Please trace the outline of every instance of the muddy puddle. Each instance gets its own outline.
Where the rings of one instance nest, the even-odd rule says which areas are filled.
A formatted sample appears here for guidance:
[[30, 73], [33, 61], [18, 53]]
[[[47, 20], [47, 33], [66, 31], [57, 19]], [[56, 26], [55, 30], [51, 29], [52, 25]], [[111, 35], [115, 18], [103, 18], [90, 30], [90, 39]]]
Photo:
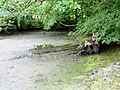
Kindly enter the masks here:
[[[73, 54], [69, 54], [69, 52], [62, 52], [50, 53], [42, 55], [34, 55], [28, 50], [34, 47], [34, 45], [41, 44], [49, 44], [62, 45], [71, 43], [75, 43], [74, 40], [70, 39], [67, 35], [67, 32], [27, 32], [25, 33], [18, 34], [16, 35], [0, 36], [0, 90], [48, 90], [49, 86], [48, 83], [50, 80], [51, 82], [54, 77], [55, 76], [60, 74], [58, 73], [63, 73], [63, 72], [68, 70], [74, 63], [78, 63], [75, 60], [75, 55]], [[60, 81], [56, 81], [55, 84], [56, 82], [59, 86]], [[60, 90], [61, 86], [56, 89]], [[54, 90], [54, 88], [53, 88], [50, 90]]]

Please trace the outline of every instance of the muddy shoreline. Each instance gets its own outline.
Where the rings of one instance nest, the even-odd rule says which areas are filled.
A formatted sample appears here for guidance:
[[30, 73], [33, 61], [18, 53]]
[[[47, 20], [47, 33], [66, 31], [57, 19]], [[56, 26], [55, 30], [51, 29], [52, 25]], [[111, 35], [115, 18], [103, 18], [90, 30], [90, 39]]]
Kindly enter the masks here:
[[[0, 67], [1, 65], [0, 72], [0, 90], [47, 90], [48, 86], [43, 84], [46, 83], [52, 78], [49, 77], [51, 77], [57, 74], [57, 73], [66, 71], [72, 64], [70, 65], [69, 60], [73, 61], [72, 60], [73, 56], [72, 56], [65, 54], [65, 52], [47, 54], [43, 55], [32, 55], [29, 49], [34, 47], [34, 44], [50, 44], [61, 45], [66, 44], [73, 43], [73, 40], [69, 39], [68, 35], [67, 37], [67, 32], [45, 32], [47, 33], [41, 32], [27, 32], [25, 33], [13, 35], [4, 36], [0, 36], [1, 40], [0, 38]], [[68, 62], [69, 64], [67, 64]]]
[[95, 55], [82, 56], [76, 57], [76, 54], [75, 54], [68, 50], [41, 54], [34, 54], [29, 50], [35, 46], [33, 45], [48, 44], [61, 45], [65, 45], [73, 43], [78, 43], [74, 40], [67, 36], [68, 32], [45, 32], [47, 33], [41, 32], [25, 32], [27, 33], [12, 35], [4, 36], [0, 36], [0, 72], [0, 90], [120, 90], [120, 46], [118, 45], [114, 46], [110, 46], [103, 51], [99, 54]]

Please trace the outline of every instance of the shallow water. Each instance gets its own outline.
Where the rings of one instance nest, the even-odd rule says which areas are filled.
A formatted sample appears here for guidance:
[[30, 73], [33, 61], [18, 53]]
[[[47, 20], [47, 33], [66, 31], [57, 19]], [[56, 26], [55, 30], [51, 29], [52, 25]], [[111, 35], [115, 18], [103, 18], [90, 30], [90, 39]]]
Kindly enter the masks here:
[[71, 43], [75, 40], [69, 39], [66, 32], [45, 32], [47, 33], [41, 32], [25, 32], [27, 33], [23, 33], [15, 35], [4, 36], [0, 36], [0, 77], [0, 90], [45, 90], [44, 86], [43, 86], [42, 81], [47, 82], [47, 78], [50, 76], [55, 75], [55, 74], [65, 70], [70, 67], [68, 66], [70, 65], [65, 66], [65, 64], [66, 62], [70, 64], [68, 60], [72, 60], [72, 56], [66, 55], [64, 51], [64, 53], [54, 53], [43, 55], [32, 55], [30, 51], [28, 50], [34, 47], [34, 45], [41, 44], [50, 44], [61, 45]]

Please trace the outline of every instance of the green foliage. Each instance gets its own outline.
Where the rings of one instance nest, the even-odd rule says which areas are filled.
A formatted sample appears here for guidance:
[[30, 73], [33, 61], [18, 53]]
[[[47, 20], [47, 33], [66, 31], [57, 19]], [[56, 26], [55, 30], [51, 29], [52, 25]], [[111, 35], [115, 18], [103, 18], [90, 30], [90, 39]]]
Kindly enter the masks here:
[[104, 11], [95, 15], [94, 17], [90, 18], [85, 22], [81, 25], [78, 25], [77, 28], [78, 29], [80, 34], [90, 34], [98, 32], [99, 34], [98, 38], [100, 41], [101, 39], [103, 43], [109, 44], [111, 42], [115, 42], [119, 41], [120, 37], [120, 27], [119, 29], [120, 25], [120, 20], [119, 22], [120, 17], [119, 14], [120, 16], [120, 11], [116, 10], [114, 12], [110, 12]]
[[94, 33], [98, 33], [98, 37], [97, 38], [103, 43], [110, 44], [108, 43], [114, 42], [118, 42], [120, 39], [120, 10], [119, 12], [120, 6], [120, 1], [118, 0], [1, 0], [0, 3], [0, 27], [10, 26], [9, 27], [9, 28], [14, 29], [20, 29], [24, 30], [24, 29], [43, 28], [49, 31], [52, 27], [53, 28], [67, 27], [67, 29], [71, 30], [77, 30], [74, 32], [70, 32], [70, 35], [75, 37], [79, 35], [89, 35]]
[[49, 29], [48, 30], [57, 23], [58, 25], [69, 26], [75, 26], [73, 25], [77, 23], [77, 16], [76, 18], [77, 11], [76, 13], [77, 9], [80, 9], [80, 7], [77, 3], [77, 1], [74, 2], [74, 0], [68, 0], [70, 1], [66, 0], [62, 0], [58, 1], [56, 0], [53, 2], [46, 2], [46, 4], [43, 8], [44, 12], [43, 13], [44, 20], [43, 21], [45, 25], [44, 24], [45, 29]]
[[38, 15], [34, 14], [33, 10], [34, 11], [33, 7], [35, 8], [36, 3], [37, 5], [37, 0], [2, 0], [0, 5], [0, 26], [4, 27], [7, 26], [11, 27], [12, 25], [12, 29], [27, 29], [34, 28], [38, 27], [36, 28], [41, 28], [43, 26], [42, 23], [41, 21], [40, 23], [40, 19], [35, 19], [37, 18], [36, 16]]
[[104, 43], [108, 44], [112, 42], [118, 42], [120, 39], [120, 15], [119, 6], [118, 6], [120, 3], [118, 0], [105, 0], [101, 2], [99, 2], [99, 3], [95, 5], [90, 7], [90, 8], [94, 8], [92, 9], [93, 14], [86, 18], [84, 22], [81, 23], [81, 20], [79, 20], [77, 28], [76, 28], [78, 31], [74, 33], [75, 35], [80, 34], [78, 35], [83, 35], [87, 34], [88, 36], [88, 34], [99, 33], [98, 37], [99, 41], [100, 39], [102, 43]]
[[[56, 1], [56, 0], [52, 2], [47, 1], [45, 6], [42, 8], [44, 11], [43, 20], [44, 24], [44, 28], [48, 30], [56, 24], [59, 26], [59, 25], [68, 26], [75, 26], [71, 29], [75, 29], [76, 26], [76, 31], [74, 32], [70, 32], [69, 36], [73, 36], [75, 37], [79, 35], [89, 35], [94, 33], [98, 33], [99, 34], [97, 38], [103, 43], [110, 44], [108, 43], [114, 42], [118, 42], [120, 38], [119, 21], [120, 16], [119, 7], [120, 1], [118, 0], [83, 0], [79, 1], [75, 0], [64, 0]], [[68, 29], [70, 29], [69, 27]]]

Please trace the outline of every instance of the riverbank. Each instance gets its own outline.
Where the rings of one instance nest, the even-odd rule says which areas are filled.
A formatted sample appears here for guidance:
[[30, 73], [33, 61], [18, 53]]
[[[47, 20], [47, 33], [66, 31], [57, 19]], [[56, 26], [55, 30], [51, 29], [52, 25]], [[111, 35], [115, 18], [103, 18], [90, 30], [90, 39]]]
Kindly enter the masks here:
[[[74, 41], [67, 36], [67, 32], [26, 32], [24, 33], [17, 34], [11, 35], [7, 35], [5, 36], [1, 35], [0, 38], [1, 38], [0, 41], [0, 67], [1, 65], [0, 72], [0, 90], [41, 90], [45, 90], [40, 87], [46, 87], [46, 85], [43, 86], [41, 83], [44, 83], [41, 81], [48, 82], [43, 79], [54, 76], [57, 73], [63, 71], [67, 68], [63, 68], [65, 64], [63, 63], [69, 61], [70, 58], [72, 58], [67, 55], [65, 57], [65, 54], [59, 53], [56, 55], [52, 54], [40, 55], [34, 55], [28, 50], [34, 47], [34, 44], [51, 44], [60, 45], [72, 43]], [[48, 78], [51, 79], [53, 78]], [[40, 80], [40, 84], [39, 82]], [[69, 65], [68, 66], [69, 68]]]
[[[34, 45], [45, 44], [64, 45], [73, 43], [77, 42], [75, 40], [70, 38], [67, 36], [68, 32], [57, 32], [53, 31], [55, 32], [27, 32], [19, 34], [4, 36], [0, 36], [0, 67], [1, 65], [0, 72], [0, 90], [119, 90], [120, 88], [119, 84], [120, 82], [119, 77], [120, 73], [119, 73], [120, 51], [120, 46], [118, 45], [113, 45], [107, 48], [97, 55], [83, 56], [75, 56], [77, 55], [68, 51], [63, 51], [50, 53], [46, 53], [41, 55], [33, 54], [31, 53], [30, 49], [34, 47]], [[100, 87], [102, 88], [97, 88]]]
[[[88, 55], [90, 56], [79, 57], [76, 61], [77, 63], [72, 66], [68, 71], [61, 75], [60, 74], [60, 79], [62, 82], [61, 87], [65, 87], [64, 88], [60, 90], [119, 90], [120, 88], [120, 56], [120, 46], [118, 45], [114, 45], [110, 46], [105, 49], [100, 54], [96, 55]], [[55, 90], [57, 90], [56, 88]]]

